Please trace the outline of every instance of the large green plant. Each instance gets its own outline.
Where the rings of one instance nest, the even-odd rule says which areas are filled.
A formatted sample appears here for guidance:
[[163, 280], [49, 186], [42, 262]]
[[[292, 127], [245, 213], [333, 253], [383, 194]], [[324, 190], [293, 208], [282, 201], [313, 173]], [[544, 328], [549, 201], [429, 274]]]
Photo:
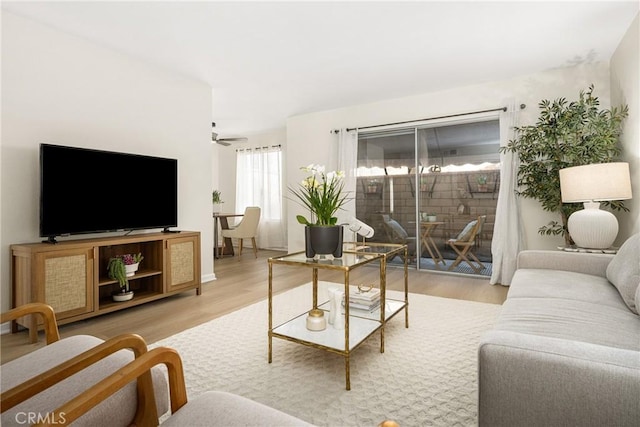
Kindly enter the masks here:
[[[619, 138], [622, 131], [622, 121], [628, 116], [628, 106], [624, 106], [607, 110], [599, 110], [599, 99], [593, 95], [594, 85], [590, 85], [587, 91], [580, 91], [578, 101], [568, 102], [564, 97], [553, 101], [543, 100], [539, 103], [540, 115], [535, 125], [516, 127], [516, 139], [509, 142], [501, 151], [511, 151], [518, 155], [520, 164], [517, 176], [518, 195], [538, 200], [547, 211], [560, 213], [561, 222], [553, 221], [538, 230], [541, 235], [564, 235], [567, 246], [573, 243], [567, 229], [567, 218], [574, 212], [582, 208], [582, 203], [562, 204], [558, 170], [568, 167], [588, 164], [612, 162], [620, 153]], [[611, 209], [629, 211], [620, 200], [606, 203]]]

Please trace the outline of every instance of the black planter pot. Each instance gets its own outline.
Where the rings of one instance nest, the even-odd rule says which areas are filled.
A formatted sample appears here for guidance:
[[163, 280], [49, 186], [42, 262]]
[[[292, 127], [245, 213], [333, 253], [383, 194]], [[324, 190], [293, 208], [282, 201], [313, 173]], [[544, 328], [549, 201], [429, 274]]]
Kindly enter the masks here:
[[342, 257], [343, 235], [343, 226], [305, 226], [305, 253], [307, 258], [313, 258], [317, 255], [332, 255], [336, 258]]

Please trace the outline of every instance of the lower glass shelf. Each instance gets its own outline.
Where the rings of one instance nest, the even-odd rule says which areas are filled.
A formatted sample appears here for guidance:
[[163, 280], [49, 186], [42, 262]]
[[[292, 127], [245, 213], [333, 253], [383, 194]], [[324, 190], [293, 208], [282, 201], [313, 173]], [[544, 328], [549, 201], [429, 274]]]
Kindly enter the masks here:
[[[279, 326], [275, 327], [271, 332], [274, 337], [283, 337], [306, 343], [340, 351], [345, 351], [345, 329], [335, 329], [332, 325], [328, 324], [325, 330], [319, 331], [311, 331], [306, 328], [306, 320], [307, 312]], [[360, 317], [350, 316], [349, 323], [349, 352], [357, 346], [373, 333], [380, 328], [382, 324], [379, 320], [368, 319]]]

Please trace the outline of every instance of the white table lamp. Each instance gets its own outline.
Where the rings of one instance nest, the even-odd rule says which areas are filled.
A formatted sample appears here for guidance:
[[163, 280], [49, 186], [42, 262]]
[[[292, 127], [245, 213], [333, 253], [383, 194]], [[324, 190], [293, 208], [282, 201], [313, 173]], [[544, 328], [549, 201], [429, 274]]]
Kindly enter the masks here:
[[604, 249], [610, 248], [618, 234], [618, 222], [616, 218], [611, 212], [599, 209], [601, 201], [625, 200], [632, 198], [631, 184], [628, 163], [617, 162], [594, 164], [566, 168], [559, 171], [560, 177], [562, 203], [571, 203], [584, 202], [584, 209], [575, 212], [568, 218], [568, 226], [569, 232], [576, 245], [583, 248]]

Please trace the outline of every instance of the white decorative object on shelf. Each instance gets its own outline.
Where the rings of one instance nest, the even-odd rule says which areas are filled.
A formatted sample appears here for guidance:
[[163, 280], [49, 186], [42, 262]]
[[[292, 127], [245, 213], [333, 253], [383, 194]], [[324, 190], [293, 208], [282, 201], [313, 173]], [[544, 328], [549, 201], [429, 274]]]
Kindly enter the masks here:
[[112, 295], [112, 299], [117, 302], [121, 302], [128, 301], [132, 299], [134, 295], [134, 291], [129, 291], [127, 292], [123, 292], [117, 293]]
[[332, 324], [335, 329], [341, 330], [345, 328], [345, 321], [344, 316], [342, 312], [342, 301], [344, 292], [338, 288], [329, 288], [328, 291], [330, 299], [330, 306], [329, 323]]
[[326, 329], [326, 320], [324, 316], [324, 311], [319, 309], [313, 309], [309, 311], [306, 321], [306, 326], [308, 330], [315, 331], [321, 331]]

